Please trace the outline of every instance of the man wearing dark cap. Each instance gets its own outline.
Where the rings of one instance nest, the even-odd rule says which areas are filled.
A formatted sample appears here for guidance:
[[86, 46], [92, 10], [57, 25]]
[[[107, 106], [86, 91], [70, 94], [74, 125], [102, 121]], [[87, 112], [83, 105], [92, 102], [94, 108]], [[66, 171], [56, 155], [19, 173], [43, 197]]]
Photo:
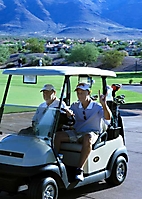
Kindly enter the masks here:
[[102, 131], [101, 123], [102, 119], [106, 122], [105, 123], [109, 124], [111, 117], [111, 112], [108, 107], [106, 103], [106, 96], [99, 93], [99, 99], [101, 104], [91, 100], [90, 95], [90, 85], [85, 83], [81, 83], [77, 85], [75, 90], [77, 94], [78, 100], [78, 101], [72, 104], [70, 108], [71, 111], [67, 110], [67, 112], [68, 116], [75, 115], [75, 119], [76, 121], [74, 125], [74, 130], [63, 131], [57, 132], [55, 139], [55, 149], [56, 149], [58, 153], [60, 150], [60, 146], [61, 142], [78, 142], [82, 143], [82, 148], [81, 153], [75, 178], [76, 180], [83, 181], [84, 180], [83, 173], [83, 168], [90, 153], [92, 149], [92, 143], [93, 145], [96, 141], [99, 135]]

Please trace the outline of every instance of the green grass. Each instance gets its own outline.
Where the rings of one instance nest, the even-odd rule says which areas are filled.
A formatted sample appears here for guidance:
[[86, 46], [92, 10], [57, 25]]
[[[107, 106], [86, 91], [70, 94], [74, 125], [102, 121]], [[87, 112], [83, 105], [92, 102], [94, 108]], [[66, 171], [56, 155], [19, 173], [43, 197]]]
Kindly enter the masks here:
[[35, 112], [37, 108], [38, 107], [29, 107], [19, 106], [11, 105], [9, 106], [5, 106], [4, 111], [4, 113], [15, 113], [19, 112], [17, 113], [26, 112], [32, 112], [30, 111]]
[[133, 78], [131, 79], [135, 78], [133, 79], [138, 79], [142, 80], [142, 72], [125, 72], [121, 73], [123, 72], [118, 72], [117, 75], [118, 78], [123, 78], [124, 80], [124, 78], [129, 79]]
[[[38, 77], [38, 80], [37, 85], [33, 85], [23, 84], [23, 78], [20, 76], [13, 76], [12, 80], [12, 84], [9, 91], [8, 96], [6, 103], [7, 104], [31, 105], [38, 106], [42, 101], [43, 103], [42, 93], [40, 93], [40, 89], [42, 88], [44, 84], [49, 83], [54, 85], [57, 91], [57, 96], [60, 97], [60, 94], [64, 77], [58, 76], [42, 77]], [[142, 79], [142, 72], [140, 73], [118, 73], [117, 78], [108, 78], [107, 84], [111, 85], [113, 83], [128, 84], [130, 79], [133, 79], [133, 83], [139, 83]], [[122, 94], [126, 96], [125, 100], [127, 103], [136, 102], [142, 102], [142, 94], [135, 92], [127, 91], [120, 89], [117, 93], [117, 95]], [[0, 96], [1, 104], [8, 76], [6, 75], [1, 75], [2, 71], [0, 71]], [[102, 90], [101, 83], [101, 79], [99, 78], [95, 78], [95, 83], [92, 88], [92, 94], [98, 94], [98, 90]], [[71, 97], [71, 102], [76, 100], [76, 94], [74, 91], [75, 87], [77, 83], [77, 77], [71, 77], [71, 82], [72, 80], [71, 87], [72, 94]]]

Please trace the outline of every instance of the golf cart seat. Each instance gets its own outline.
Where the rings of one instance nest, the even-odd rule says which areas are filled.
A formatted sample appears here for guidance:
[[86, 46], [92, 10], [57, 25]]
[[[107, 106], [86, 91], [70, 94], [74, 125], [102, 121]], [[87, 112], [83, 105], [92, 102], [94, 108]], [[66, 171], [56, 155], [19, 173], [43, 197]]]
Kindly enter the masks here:
[[[107, 126], [104, 122], [103, 120], [101, 121], [102, 129], [103, 129], [101, 134], [99, 136], [96, 142], [92, 146], [92, 150], [90, 155], [88, 156], [91, 158], [88, 158], [85, 164], [84, 169], [84, 173], [89, 173], [91, 172], [90, 167], [91, 169], [91, 160], [94, 155], [100, 148], [100, 147], [104, 147], [106, 145], [106, 141], [110, 141], [115, 139], [119, 137], [120, 133], [120, 127], [115, 128], [113, 127], [112, 126], [107, 128]], [[78, 166], [78, 162], [79, 160], [82, 147], [82, 144], [73, 142], [75, 143], [66, 142], [68, 143], [63, 143], [61, 144], [60, 153], [63, 154], [63, 163], [68, 166], [76, 167]]]
[[[62, 143], [60, 149], [60, 153], [63, 154], [63, 163], [68, 166], [70, 166], [77, 167], [80, 156], [81, 151], [82, 147], [82, 144], [74, 142], [75, 143], [71, 142], [73, 143], [69, 142], [65, 142], [67, 143]], [[99, 148], [104, 145], [105, 145], [107, 138], [106, 126], [103, 121], [102, 123], [101, 121], [101, 125], [103, 125], [103, 129], [102, 133], [99, 136], [96, 142], [92, 146], [92, 152], [98, 148]], [[84, 172], [88, 173], [88, 170], [90, 163], [88, 159], [87, 161], [84, 168]]]
[[[78, 143], [71, 143], [67, 142], [69, 143], [63, 143], [61, 144], [60, 153], [63, 154], [63, 160], [62, 158], [63, 163], [67, 166], [77, 167], [78, 166], [78, 162], [79, 160], [82, 147], [82, 144]], [[94, 151], [99, 148], [103, 146], [104, 145], [105, 145], [107, 138], [107, 133], [106, 131], [99, 135], [99, 136], [96, 142], [92, 147], [92, 151], [90, 155], [91, 156], [93, 156]], [[83, 171], [84, 169], [84, 173], [89, 173], [89, 170], [91, 163], [88, 158], [88, 160], [86, 162]]]
[[[82, 148], [82, 144], [75, 142], [70, 143], [72, 142], [65, 142], [61, 144], [60, 152], [65, 150], [68, 151], [73, 151], [79, 153], [80, 153]], [[95, 144], [92, 145], [92, 150], [94, 150], [99, 147], [102, 146], [107, 139], [107, 133], [106, 131], [101, 134], [99, 136]]]

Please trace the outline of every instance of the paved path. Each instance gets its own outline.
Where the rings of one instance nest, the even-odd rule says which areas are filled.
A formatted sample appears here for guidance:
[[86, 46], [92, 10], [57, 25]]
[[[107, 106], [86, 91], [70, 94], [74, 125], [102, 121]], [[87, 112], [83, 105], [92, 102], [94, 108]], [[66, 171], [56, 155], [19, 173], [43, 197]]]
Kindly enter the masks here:
[[134, 85], [123, 85], [122, 88], [123, 90], [127, 90], [137, 92], [142, 93], [142, 85], [140, 86], [139, 84], [138, 86]]

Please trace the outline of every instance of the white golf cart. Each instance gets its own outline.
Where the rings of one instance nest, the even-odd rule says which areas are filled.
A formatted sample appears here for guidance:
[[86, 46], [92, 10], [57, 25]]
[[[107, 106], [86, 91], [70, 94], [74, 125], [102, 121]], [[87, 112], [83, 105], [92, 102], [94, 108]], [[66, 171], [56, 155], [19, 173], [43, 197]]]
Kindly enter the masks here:
[[[113, 94], [114, 101], [109, 101], [108, 103], [113, 115], [111, 125], [101, 133], [97, 141], [92, 147], [92, 151], [84, 167], [84, 181], [82, 182], [75, 181], [73, 177], [81, 151], [81, 144], [75, 143], [62, 143], [60, 154], [62, 155], [58, 156], [54, 150], [54, 135], [58, 128], [70, 128], [74, 121], [68, 121], [65, 114], [61, 112], [61, 104], [63, 99], [69, 107], [70, 106], [71, 92], [71, 77], [77, 76], [79, 82], [86, 81], [92, 86], [93, 78], [96, 76], [102, 78], [102, 85], [104, 95], [107, 87], [106, 80], [107, 77], [115, 77], [115, 72], [87, 67], [49, 66], [47, 67], [31, 67], [4, 69], [3, 74], [8, 74], [8, 78], [0, 110], [0, 119], [1, 123], [0, 130], [1, 134], [0, 149], [0, 191], [4, 191], [10, 193], [16, 193], [20, 191], [27, 190], [28, 196], [31, 199], [58, 199], [58, 192], [60, 188], [71, 189], [91, 183], [97, 182], [103, 180], [114, 185], [119, 185], [124, 181], [127, 173], [127, 168], [128, 156], [126, 147], [122, 121], [118, 109], [118, 103], [115, 99], [115, 90]], [[64, 78], [60, 99], [59, 107], [51, 108], [46, 111], [39, 124], [27, 134], [23, 134], [19, 133], [20, 130], [29, 126], [35, 111], [37, 107], [25, 105], [21, 106], [7, 103], [10, 90], [12, 90], [12, 81], [19, 76], [23, 76], [23, 82], [28, 84], [26, 84], [28, 90], [25, 94], [25, 99], [29, 91], [35, 88], [38, 80], [39, 76], [47, 76], [47, 78], [53, 76], [63, 76]], [[20, 92], [17, 100], [20, 100], [21, 93]], [[117, 91], [119, 85], [114, 85]], [[33, 97], [32, 101], [34, 102], [35, 98]], [[18, 82], [15, 84], [18, 86]]]

